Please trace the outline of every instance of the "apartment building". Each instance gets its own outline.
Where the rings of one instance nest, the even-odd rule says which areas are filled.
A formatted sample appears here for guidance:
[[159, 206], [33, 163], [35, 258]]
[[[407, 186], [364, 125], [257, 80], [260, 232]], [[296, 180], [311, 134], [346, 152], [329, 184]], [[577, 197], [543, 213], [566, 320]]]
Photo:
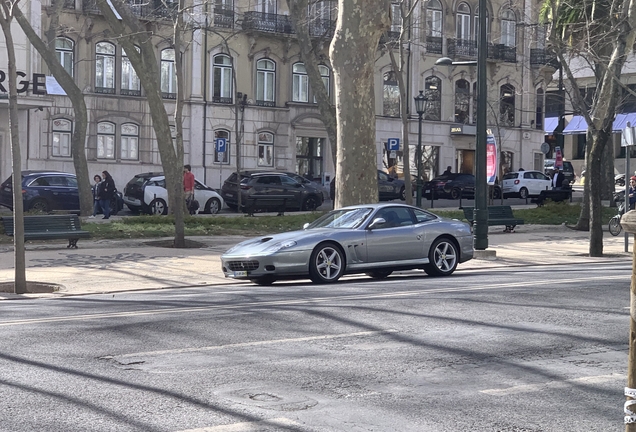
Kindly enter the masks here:
[[[197, 178], [217, 188], [239, 163], [242, 169], [271, 169], [293, 171], [327, 183], [335, 172], [330, 145], [302, 63], [286, 0], [216, 0], [208, 4], [195, 4], [187, 13], [189, 43], [183, 60], [186, 72], [184, 120], [185, 163], [190, 163]], [[67, 0], [60, 20], [66, 30], [58, 36], [55, 47], [59, 59], [84, 92], [90, 116], [86, 150], [90, 172], [110, 171], [120, 187], [136, 173], [162, 170], [143, 88], [123, 49], [113, 37], [93, 0]], [[430, 0], [418, 4], [408, 28], [406, 79], [410, 104], [409, 142], [413, 156], [418, 140], [418, 123], [412, 98], [422, 90], [428, 99], [422, 127], [423, 165], [425, 177], [430, 179], [450, 165], [454, 170], [474, 174], [476, 106], [476, 66], [436, 66], [434, 62], [444, 55], [458, 61], [476, 59], [477, 1], [469, 0], [452, 3]], [[546, 65], [541, 27], [536, 24], [536, 0], [516, 4], [500, 1], [488, 2], [488, 124], [500, 146], [500, 170], [542, 168], [543, 161], [545, 89], [555, 69]], [[23, 167], [27, 169], [53, 169], [74, 172], [69, 145], [75, 119], [69, 99], [61, 94], [32, 95], [29, 91], [21, 97], [21, 131], [23, 138]], [[387, 52], [394, 47], [402, 25], [399, 4], [392, 5], [393, 24], [378, 48], [375, 82], [376, 135], [378, 168], [402, 173], [403, 147], [393, 153], [386, 150], [389, 139], [401, 137], [398, 83]], [[168, 113], [174, 112], [176, 92], [174, 48], [170, 44], [175, 5], [155, 0], [145, 3], [130, 0], [132, 12], [166, 38], [155, 46], [163, 95]], [[313, 1], [309, 11], [311, 36], [316, 38], [322, 80], [332, 98], [335, 91], [328, 55], [329, 38], [335, 27], [337, 1]], [[26, 73], [50, 74], [33, 48], [24, 40], [20, 66]], [[31, 0], [25, 3], [32, 22], [41, 23], [40, 31], [48, 26], [48, 0]], [[0, 173], [4, 179], [11, 170], [6, 128], [2, 131]], [[225, 152], [218, 151], [217, 138], [226, 138]], [[0, 116], [7, 118], [6, 110], [0, 110]], [[411, 155], [413, 173], [416, 165]]]

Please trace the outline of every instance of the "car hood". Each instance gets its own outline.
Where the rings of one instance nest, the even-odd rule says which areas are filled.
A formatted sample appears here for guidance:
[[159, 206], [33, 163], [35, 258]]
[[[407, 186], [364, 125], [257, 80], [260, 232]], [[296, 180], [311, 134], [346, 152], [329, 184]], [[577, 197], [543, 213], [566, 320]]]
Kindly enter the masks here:
[[334, 231], [330, 229], [318, 228], [319, 229], [300, 230], [270, 235], [265, 235], [249, 239], [239, 243], [227, 251], [224, 255], [260, 255], [266, 253], [273, 253], [274, 246], [281, 243], [295, 242], [294, 245], [284, 248], [284, 250], [292, 250], [290, 249], [303, 250], [313, 248], [317, 242], [329, 237], [329, 233]]

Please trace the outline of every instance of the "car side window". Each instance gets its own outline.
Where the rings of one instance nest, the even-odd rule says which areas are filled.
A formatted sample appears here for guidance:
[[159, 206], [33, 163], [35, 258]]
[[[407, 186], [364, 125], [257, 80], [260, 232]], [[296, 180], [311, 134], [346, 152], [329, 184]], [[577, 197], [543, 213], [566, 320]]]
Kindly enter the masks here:
[[415, 223], [421, 223], [436, 219], [435, 218], [435, 216], [430, 213], [420, 210], [413, 210], [414, 215], [417, 222]]
[[378, 172], [378, 180], [383, 181], [388, 181], [388, 175], [382, 172]]
[[524, 173], [524, 178], [527, 179], [532, 179], [534, 178], [533, 173], [527, 172]]
[[67, 186], [67, 184], [65, 178], [60, 176], [57, 176], [53, 177], [47, 177], [45, 178], [48, 183], [48, 185], [53, 186], [59, 187], [63, 187]]
[[49, 182], [47, 178], [43, 177], [40, 177], [36, 179], [29, 185], [32, 186], [49, 186]]
[[257, 179], [256, 183], [260, 185], [276, 185], [281, 184], [280, 177], [278, 176], [262, 176]]
[[541, 173], [537, 173], [537, 178], [541, 180], [550, 180], [545, 174]]
[[79, 187], [78, 186], [77, 179], [73, 177], [66, 177], [66, 180], [67, 186], [75, 188]]
[[281, 176], [280, 179], [282, 184], [286, 186], [290, 186], [295, 187], [295, 185], [300, 183], [301, 182], [297, 181], [290, 177], [285, 176]]

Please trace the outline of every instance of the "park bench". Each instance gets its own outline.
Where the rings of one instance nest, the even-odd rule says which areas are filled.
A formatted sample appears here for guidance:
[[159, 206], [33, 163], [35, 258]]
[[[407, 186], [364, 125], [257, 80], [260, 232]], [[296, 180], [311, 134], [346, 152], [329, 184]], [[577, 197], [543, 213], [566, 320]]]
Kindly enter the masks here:
[[[511, 206], [488, 206], [488, 226], [497, 226], [502, 225], [506, 227], [505, 232], [514, 232], [514, 228], [518, 225], [524, 224], [524, 220], [514, 217]], [[473, 217], [474, 207], [461, 207], [464, 213], [464, 217], [468, 220], [471, 225], [473, 225]]]
[[542, 190], [538, 197], [532, 199], [531, 202], [536, 203], [540, 208], [544, 203], [548, 199], [554, 202], [561, 202], [571, 199], [572, 189], [568, 188], [569, 189], [551, 190]]
[[296, 198], [292, 195], [251, 195], [245, 199], [245, 203], [242, 210], [249, 216], [253, 216], [255, 212], [262, 211], [278, 211], [278, 216], [282, 216], [287, 209], [289, 204], [293, 202]]
[[[31, 240], [67, 239], [69, 243], [67, 248], [77, 248], [77, 241], [81, 238], [90, 238], [90, 233], [81, 229], [80, 221], [78, 216], [73, 214], [62, 214], [60, 215], [48, 215], [24, 216], [24, 240]], [[10, 236], [14, 236], [14, 217], [3, 217], [2, 222], [6, 235]]]

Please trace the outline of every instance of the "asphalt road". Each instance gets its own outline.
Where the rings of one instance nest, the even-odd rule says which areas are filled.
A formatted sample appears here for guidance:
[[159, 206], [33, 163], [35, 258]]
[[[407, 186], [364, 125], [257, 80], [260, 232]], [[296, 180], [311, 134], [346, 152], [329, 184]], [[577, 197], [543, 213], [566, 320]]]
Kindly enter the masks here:
[[351, 276], [335, 285], [321, 286], [300, 282], [261, 287], [248, 285], [153, 291], [40, 300], [21, 300], [0, 302], [0, 431], [287, 431], [550, 432], [623, 430], [623, 388], [626, 382], [630, 263], [528, 267], [456, 272], [452, 277], [400, 276], [377, 281]]

